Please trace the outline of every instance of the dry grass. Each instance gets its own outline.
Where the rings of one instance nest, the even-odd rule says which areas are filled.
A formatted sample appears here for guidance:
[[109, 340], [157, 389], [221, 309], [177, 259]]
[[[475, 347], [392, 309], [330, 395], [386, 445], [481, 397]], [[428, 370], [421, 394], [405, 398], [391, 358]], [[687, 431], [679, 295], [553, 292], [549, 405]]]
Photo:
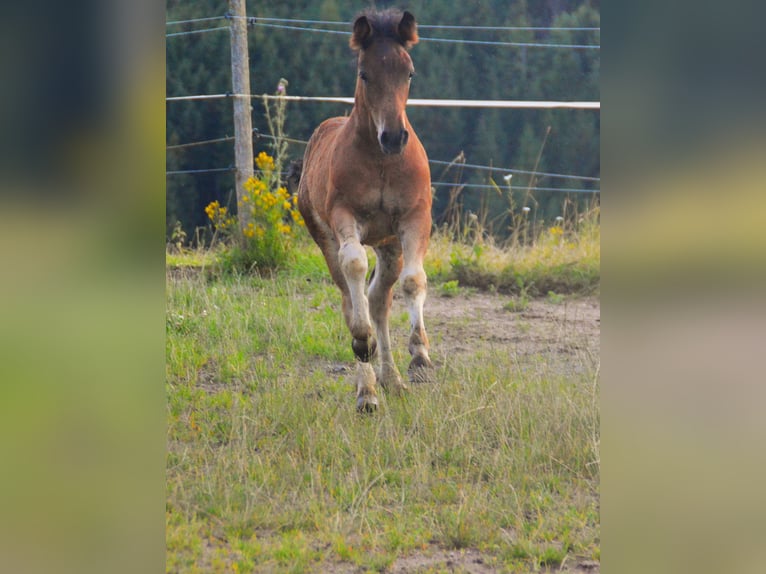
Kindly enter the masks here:
[[534, 296], [545, 295], [549, 292], [562, 293], [590, 294], [597, 291], [600, 280], [600, 229], [597, 210], [593, 210], [573, 224], [558, 224], [542, 228], [535, 240], [525, 244], [512, 238], [501, 244], [484, 234], [480, 224], [474, 220], [473, 226], [461, 231], [462, 241], [453, 241], [454, 231], [442, 230], [433, 235], [426, 261], [426, 269], [430, 280], [441, 281], [457, 280], [460, 285], [501, 292]]
[[[167, 335], [168, 454], [167, 459], [167, 569], [171, 572], [236, 572], [373, 571], [390, 569], [398, 558], [442, 548], [478, 550], [487, 568], [523, 572], [542, 567], [555, 567], [570, 557], [599, 559], [599, 456], [598, 379], [596, 366], [586, 361], [566, 375], [545, 367], [546, 356], [539, 357], [541, 369], [523, 370], [504, 349], [478, 340], [470, 357], [446, 358], [436, 372], [436, 384], [416, 386], [406, 397], [381, 396], [381, 408], [374, 417], [360, 417], [354, 410], [352, 379], [353, 357], [339, 309], [339, 295], [316, 263], [313, 251], [299, 257], [302, 266], [272, 278], [185, 276], [168, 278]], [[489, 247], [478, 261], [533, 266], [530, 254], [517, 254], [509, 261]], [[436, 236], [428, 265], [448, 253]], [[555, 257], [564, 257], [567, 247], [540, 244]], [[394, 317], [393, 330], [406, 330], [406, 317]], [[406, 369], [406, 350], [394, 355], [402, 370]]]

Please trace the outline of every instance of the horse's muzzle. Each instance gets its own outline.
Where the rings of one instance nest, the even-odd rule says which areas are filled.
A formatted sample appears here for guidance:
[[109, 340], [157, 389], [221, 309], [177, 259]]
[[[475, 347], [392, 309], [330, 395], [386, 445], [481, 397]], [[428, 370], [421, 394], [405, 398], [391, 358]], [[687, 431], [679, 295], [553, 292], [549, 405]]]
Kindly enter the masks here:
[[398, 131], [384, 131], [380, 134], [379, 141], [383, 153], [388, 154], [396, 154], [401, 153], [407, 143], [409, 136], [407, 129], [402, 129]]

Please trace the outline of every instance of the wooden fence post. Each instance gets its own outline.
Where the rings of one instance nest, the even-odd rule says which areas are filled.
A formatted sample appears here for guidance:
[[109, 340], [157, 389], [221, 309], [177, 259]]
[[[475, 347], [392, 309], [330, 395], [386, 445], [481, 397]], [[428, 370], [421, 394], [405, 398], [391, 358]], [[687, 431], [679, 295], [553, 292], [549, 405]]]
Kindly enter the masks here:
[[[246, 5], [245, 0], [228, 0], [229, 10], [231, 17], [231, 60], [234, 128], [235, 144], [235, 161], [236, 171], [235, 175], [236, 195], [238, 204], [242, 204], [242, 197], [245, 192], [244, 183], [254, 175], [253, 161], [252, 128], [248, 46], [247, 29]], [[240, 231], [244, 230], [250, 218], [246, 209], [238, 209], [238, 218]]]

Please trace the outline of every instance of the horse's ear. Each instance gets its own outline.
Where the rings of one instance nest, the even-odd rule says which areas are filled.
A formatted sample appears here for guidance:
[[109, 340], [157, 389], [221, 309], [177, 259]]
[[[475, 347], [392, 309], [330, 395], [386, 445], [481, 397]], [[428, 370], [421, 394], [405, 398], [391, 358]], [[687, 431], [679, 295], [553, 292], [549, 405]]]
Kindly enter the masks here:
[[398, 26], [398, 31], [402, 44], [408, 49], [419, 41], [417, 30], [417, 25], [414, 16], [409, 11], [405, 11]]
[[373, 32], [372, 28], [366, 16], [361, 14], [355, 21], [353, 25], [353, 32], [349, 43], [351, 48], [354, 50], [362, 50], [367, 48]]

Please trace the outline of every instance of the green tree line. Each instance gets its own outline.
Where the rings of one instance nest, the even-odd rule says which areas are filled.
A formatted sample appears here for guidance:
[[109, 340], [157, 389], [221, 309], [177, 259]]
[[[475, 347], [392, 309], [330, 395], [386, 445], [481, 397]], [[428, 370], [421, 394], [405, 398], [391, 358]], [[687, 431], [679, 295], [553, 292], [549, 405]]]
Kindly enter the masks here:
[[[546, 48], [435, 42], [427, 37], [499, 42], [574, 44], [600, 44], [600, 32], [589, 30], [570, 31], [534, 30], [510, 31], [420, 28], [421, 42], [411, 50], [417, 74], [410, 89], [412, 98], [559, 100], [599, 100], [600, 49]], [[409, 107], [408, 115], [432, 160], [450, 161], [462, 152], [467, 163], [497, 166], [497, 171], [445, 169], [445, 165], [431, 164], [432, 180], [486, 185], [491, 177], [503, 191], [508, 189], [502, 168], [600, 177], [598, 110], [535, 110]], [[280, 78], [288, 79], [288, 94], [316, 96], [352, 96], [355, 83], [355, 59], [345, 35], [254, 26], [249, 29], [251, 87], [254, 94], [274, 93]], [[450, 0], [411, 0], [405, 4], [421, 25], [518, 27], [600, 27], [599, 2], [584, 0], [480, 0], [457, 2]], [[224, 93], [231, 90], [229, 33], [225, 30], [166, 38], [166, 91], [168, 96]], [[234, 178], [231, 172], [167, 175], [166, 219], [168, 234], [178, 220], [189, 236], [207, 221], [203, 208], [214, 199], [234, 209]], [[167, 146], [233, 136], [232, 101], [220, 100], [167, 102]], [[321, 25], [316, 27], [349, 32], [352, 19], [367, 5], [329, 0], [285, 0], [281, 2], [247, 1], [248, 16], [348, 22], [346, 26]], [[599, 182], [518, 175], [512, 178], [516, 206], [532, 201], [538, 217], [550, 221], [562, 212], [562, 201], [591, 201], [593, 194], [535, 191], [527, 198], [526, 186], [598, 190]], [[167, 150], [168, 171], [233, 167], [233, 141]], [[351, 111], [347, 104], [289, 102], [284, 130], [293, 139], [306, 140], [322, 119]], [[485, 209], [498, 223], [493, 231], [504, 234], [503, 215], [509, 208], [508, 198], [492, 190], [470, 187], [461, 193], [463, 211]], [[166, 20], [173, 21], [226, 15], [226, 0], [167, 0]], [[450, 187], [436, 186], [434, 218], [439, 223], [449, 202]], [[226, 26], [226, 19], [167, 27], [167, 33]], [[253, 126], [262, 133], [269, 134], [261, 100], [253, 99]], [[304, 145], [292, 142], [287, 150], [291, 160], [302, 157]], [[254, 152], [271, 151], [269, 138], [255, 139]], [[378, 9], [402, 4], [377, 2]]]

